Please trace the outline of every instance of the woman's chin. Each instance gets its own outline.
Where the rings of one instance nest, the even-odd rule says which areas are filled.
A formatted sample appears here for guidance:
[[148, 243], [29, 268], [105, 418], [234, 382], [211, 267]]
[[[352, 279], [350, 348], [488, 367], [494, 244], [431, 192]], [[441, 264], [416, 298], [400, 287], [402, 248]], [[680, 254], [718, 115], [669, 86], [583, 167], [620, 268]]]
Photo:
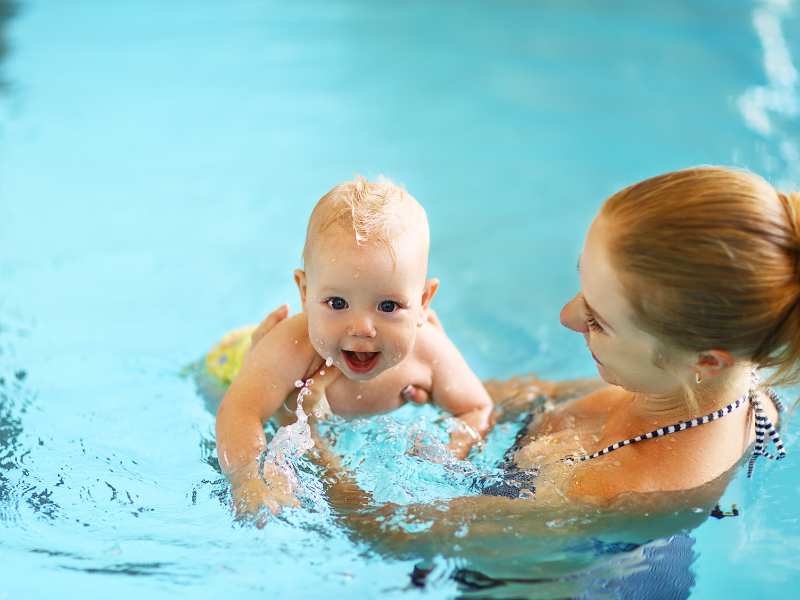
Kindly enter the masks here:
[[605, 382], [611, 385], [619, 386], [617, 378], [611, 373], [600, 363], [596, 363], [597, 370], [600, 378]]

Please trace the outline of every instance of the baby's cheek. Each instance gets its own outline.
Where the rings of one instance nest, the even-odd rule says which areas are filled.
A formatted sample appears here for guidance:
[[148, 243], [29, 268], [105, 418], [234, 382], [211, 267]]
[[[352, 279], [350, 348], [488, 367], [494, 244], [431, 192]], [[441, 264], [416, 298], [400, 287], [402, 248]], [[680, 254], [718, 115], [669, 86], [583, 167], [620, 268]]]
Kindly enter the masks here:
[[335, 352], [335, 346], [337, 341], [330, 327], [325, 327], [324, 323], [320, 323], [313, 319], [309, 318], [308, 333], [310, 341], [315, 350], [322, 356], [327, 356], [327, 353]]
[[388, 349], [389, 359], [392, 364], [397, 364], [406, 358], [413, 348], [415, 340], [415, 331], [404, 328], [396, 332], [392, 339]]

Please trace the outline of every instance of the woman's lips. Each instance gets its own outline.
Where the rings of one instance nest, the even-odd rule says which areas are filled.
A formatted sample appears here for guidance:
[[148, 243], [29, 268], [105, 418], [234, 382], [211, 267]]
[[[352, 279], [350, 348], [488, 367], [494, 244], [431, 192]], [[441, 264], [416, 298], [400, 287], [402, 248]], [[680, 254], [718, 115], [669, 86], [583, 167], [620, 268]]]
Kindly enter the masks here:
[[373, 369], [376, 365], [380, 356], [380, 352], [358, 352], [343, 350], [342, 351], [345, 361], [350, 370], [356, 373], [367, 373]]

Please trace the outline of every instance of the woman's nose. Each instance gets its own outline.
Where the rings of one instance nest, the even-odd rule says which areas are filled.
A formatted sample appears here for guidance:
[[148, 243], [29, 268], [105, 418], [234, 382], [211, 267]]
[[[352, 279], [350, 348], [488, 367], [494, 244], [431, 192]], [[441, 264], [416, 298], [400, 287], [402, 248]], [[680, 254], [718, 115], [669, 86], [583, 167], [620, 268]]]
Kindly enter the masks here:
[[348, 335], [355, 337], [360, 337], [373, 338], [377, 335], [372, 321], [367, 315], [355, 315], [349, 326]]
[[563, 326], [579, 333], [587, 333], [588, 329], [580, 303], [580, 294], [575, 294], [577, 295], [564, 305], [560, 313], [560, 321]]

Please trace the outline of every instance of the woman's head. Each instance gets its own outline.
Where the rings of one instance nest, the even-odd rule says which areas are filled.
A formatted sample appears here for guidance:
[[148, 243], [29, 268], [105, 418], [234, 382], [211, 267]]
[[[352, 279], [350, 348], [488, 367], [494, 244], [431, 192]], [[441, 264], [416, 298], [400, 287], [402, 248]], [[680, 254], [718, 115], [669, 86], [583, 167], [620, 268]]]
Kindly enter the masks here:
[[800, 194], [782, 195], [763, 179], [747, 172], [717, 167], [702, 167], [669, 173], [640, 182], [613, 195], [604, 204], [586, 242], [599, 241], [631, 320], [655, 341], [653, 360], [657, 366], [673, 350], [697, 356], [707, 352], [713, 360], [716, 352], [729, 353], [733, 358], [776, 369], [775, 383], [791, 383], [800, 380]]

